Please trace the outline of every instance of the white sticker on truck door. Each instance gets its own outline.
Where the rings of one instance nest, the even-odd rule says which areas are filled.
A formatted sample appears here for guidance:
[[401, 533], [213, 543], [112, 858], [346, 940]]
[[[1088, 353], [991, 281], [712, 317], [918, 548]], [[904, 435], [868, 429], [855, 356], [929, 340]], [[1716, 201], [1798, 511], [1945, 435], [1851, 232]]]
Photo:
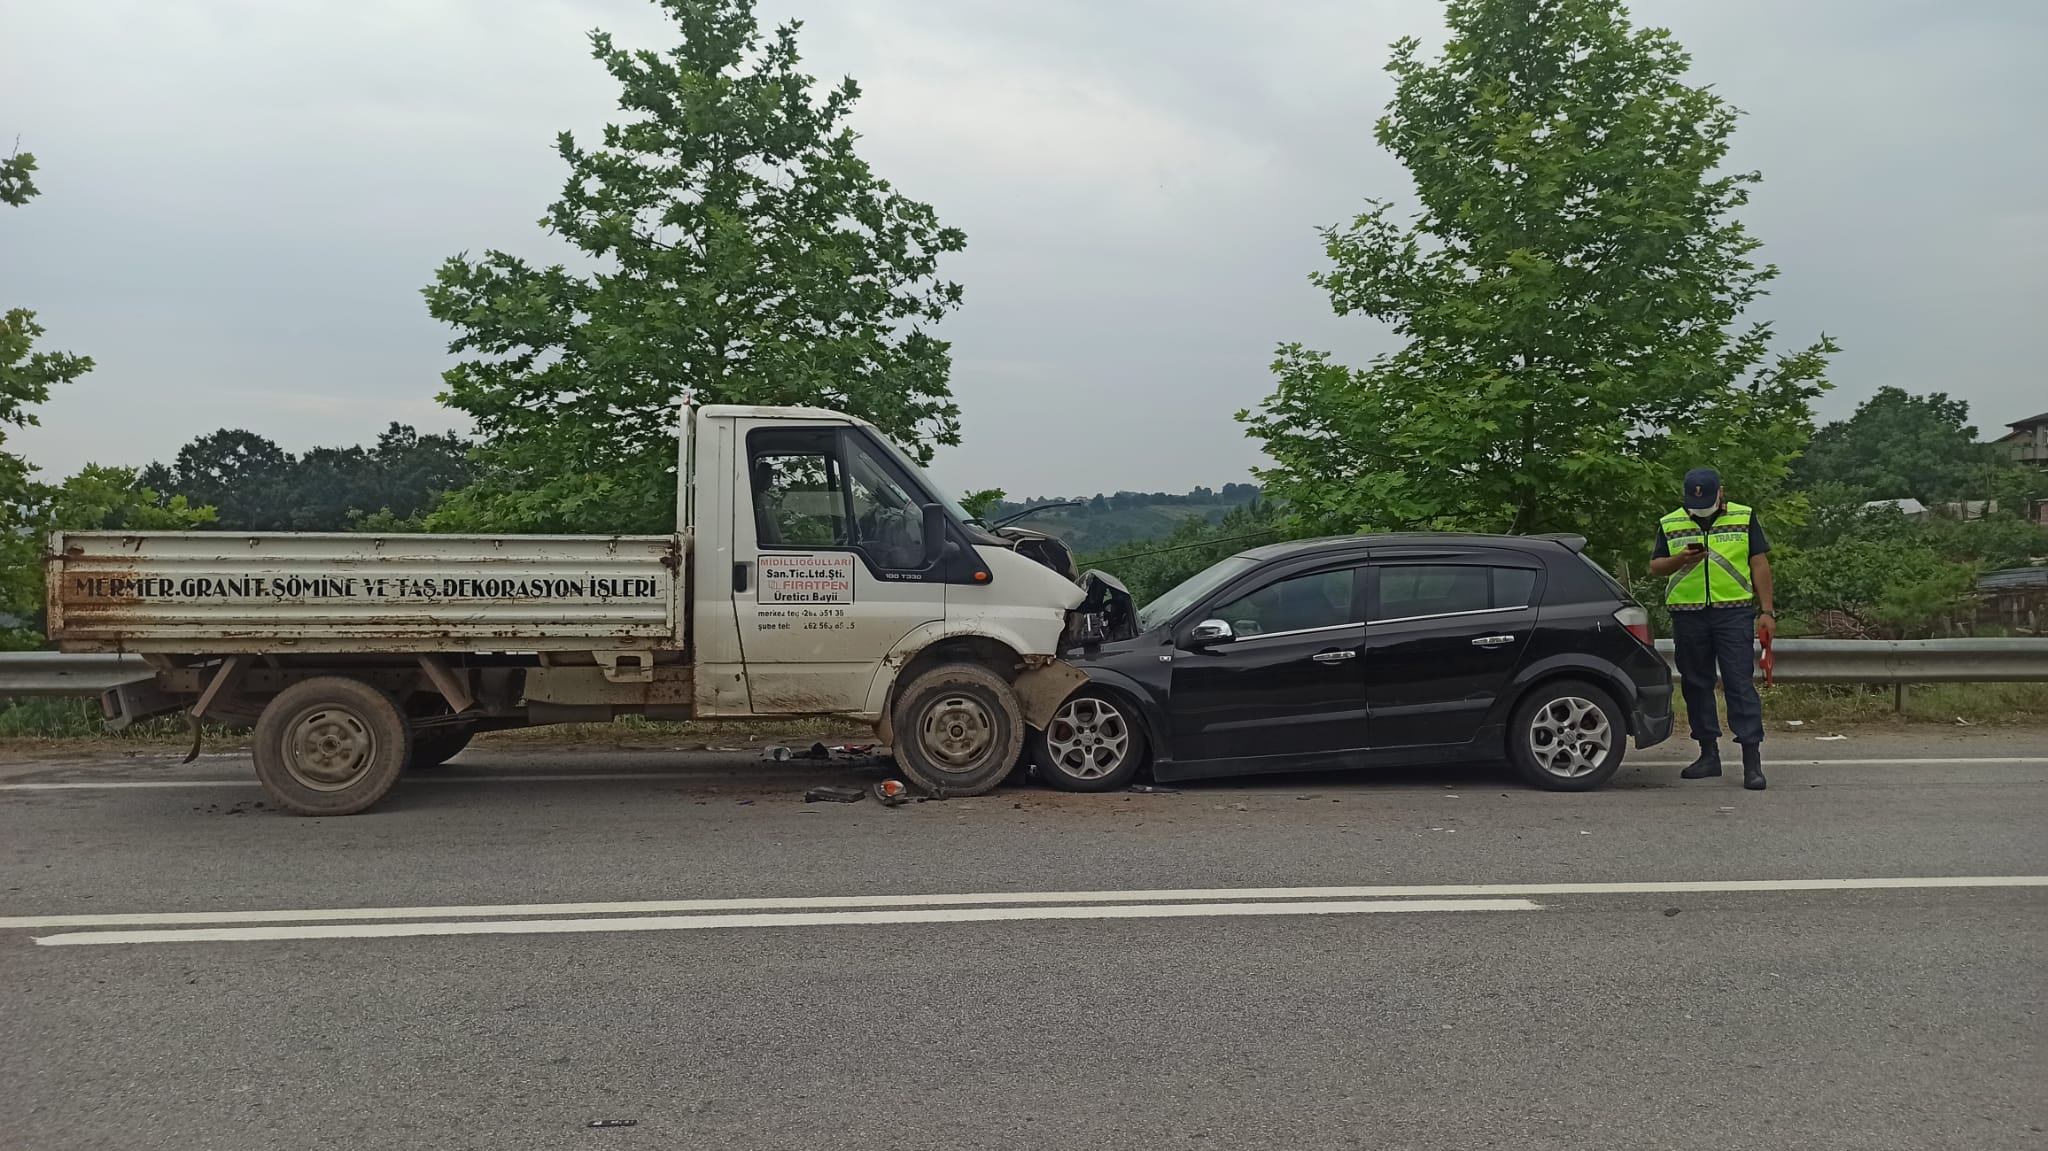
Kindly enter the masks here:
[[761, 604], [812, 605], [852, 604], [855, 598], [855, 557], [849, 554], [823, 555], [764, 555], [759, 558], [760, 584], [758, 599]]

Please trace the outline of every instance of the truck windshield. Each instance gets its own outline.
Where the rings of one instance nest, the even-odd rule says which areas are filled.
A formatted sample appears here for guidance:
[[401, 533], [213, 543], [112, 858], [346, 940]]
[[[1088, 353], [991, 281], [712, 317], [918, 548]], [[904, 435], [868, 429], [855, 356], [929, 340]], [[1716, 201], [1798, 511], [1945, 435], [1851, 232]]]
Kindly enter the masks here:
[[880, 445], [923, 491], [927, 498], [941, 505], [960, 523], [972, 522], [973, 518], [963, 509], [955, 498], [942, 487], [907, 454], [888, 438], [872, 428], [867, 428], [869, 436]]
[[1239, 575], [1258, 566], [1258, 561], [1240, 555], [1227, 558], [1194, 575], [1147, 604], [1138, 612], [1138, 624], [1141, 630], [1148, 630], [1174, 619], [1211, 593]]

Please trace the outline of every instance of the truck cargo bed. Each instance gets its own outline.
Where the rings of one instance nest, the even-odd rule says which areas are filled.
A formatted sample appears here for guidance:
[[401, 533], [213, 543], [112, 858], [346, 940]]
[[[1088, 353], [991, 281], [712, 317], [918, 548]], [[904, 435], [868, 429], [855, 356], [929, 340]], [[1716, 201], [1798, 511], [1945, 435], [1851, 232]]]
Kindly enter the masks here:
[[57, 533], [50, 565], [48, 634], [65, 650], [183, 653], [521, 651], [644, 649], [680, 646], [685, 612], [682, 539], [670, 536], [484, 536], [194, 532]]

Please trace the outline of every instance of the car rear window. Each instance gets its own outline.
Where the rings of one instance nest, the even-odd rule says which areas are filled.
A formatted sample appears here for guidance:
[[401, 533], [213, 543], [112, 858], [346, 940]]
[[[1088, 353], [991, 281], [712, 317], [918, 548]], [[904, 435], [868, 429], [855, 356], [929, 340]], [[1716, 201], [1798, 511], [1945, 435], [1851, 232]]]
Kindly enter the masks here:
[[1578, 553], [1577, 559], [1597, 578], [1601, 585], [1619, 599], [1626, 601], [1632, 600], [1631, 594], [1598, 563], [1583, 553]]

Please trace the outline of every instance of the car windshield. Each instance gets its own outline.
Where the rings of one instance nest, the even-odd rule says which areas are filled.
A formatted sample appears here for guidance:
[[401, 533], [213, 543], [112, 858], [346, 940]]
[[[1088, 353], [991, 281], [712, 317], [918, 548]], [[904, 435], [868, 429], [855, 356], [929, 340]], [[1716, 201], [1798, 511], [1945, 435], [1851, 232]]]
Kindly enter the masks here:
[[1139, 628], [1149, 630], [1178, 616], [1210, 593], [1241, 574], [1257, 566], [1258, 562], [1240, 554], [1227, 558], [1196, 574], [1158, 597], [1140, 609], [1138, 616]]
[[868, 428], [870, 436], [892, 455], [896, 463], [920, 486], [928, 497], [942, 506], [960, 523], [974, 522], [974, 518], [965, 511], [956, 499], [906, 453], [886, 436], [874, 429]]

